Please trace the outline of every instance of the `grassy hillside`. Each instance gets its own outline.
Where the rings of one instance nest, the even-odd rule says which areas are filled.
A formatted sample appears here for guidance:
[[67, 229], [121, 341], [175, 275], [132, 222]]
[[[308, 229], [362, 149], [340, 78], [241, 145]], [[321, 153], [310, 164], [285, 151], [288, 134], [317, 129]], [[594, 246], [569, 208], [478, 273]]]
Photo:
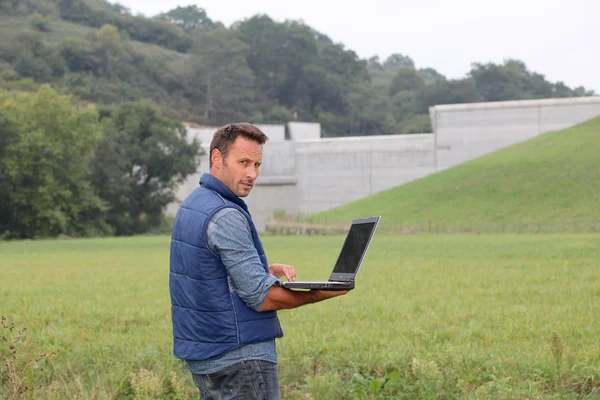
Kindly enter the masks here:
[[464, 226], [481, 224], [491, 226], [531, 225], [536, 226], [568, 225], [576, 230], [587, 230], [600, 220], [600, 117], [567, 129], [548, 133], [421, 179], [313, 216], [317, 220], [347, 220], [360, 216], [383, 215], [382, 225], [389, 226], [404, 224], [424, 224]]
[[[99, 29], [48, 16], [49, 26], [48, 32], [38, 32], [30, 29], [29, 17], [21, 16], [0, 16], [0, 87], [10, 88], [18, 84], [12, 81], [18, 77], [32, 77], [36, 83], [50, 83], [55, 87], [73, 94], [84, 101], [103, 104], [111, 104], [122, 101], [146, 99], [155, 102], [168, 116], [183, 119], [191, 113], [193, 106], [189, 100], [170, 92], [167, 87], [175, 68], [187, 59], [188, 55], [154, 44], [131, 40], [125, 34], [121, 38], [122, 50], [118, 57], [114, 58], [109, 74], [105, 76], [101, 70], [102, 62], [94, 42]], [[21, 58], [21, 67], [28, 73], [18, 76], [2, 75], [3, 70], [11, 70], [11, 63], [3, 62], [2, 58], [12, 60], [12, 67], [16, 67]], [[86, 65], [75, 71], [65, 58], [64, 48], [70, 48], [69, 56], [78, 58], [78, 62]], [[23, 67], [23, 54], [29, 54], [26, 67]], [[7, 76], [11, 77], [6, 82], [2, 78]]]
[[[51, 30], [44, 33], [44, 37], [51, 42], [57, 42], [68, 37], [83, 37], [89, 34], [94, 34], [97, 29], [91, 27], [80, 25], [57, 19], [51, 19]], [[2, 34], [0, 43], [10, 43], [16, 41], [19, 35], [27, 32], [31, 32], [30, 25], [28, 21], [28, 17], [22, 16], [0, 16], [0, 30]]]
[[[60, 19], [52, 18], [49, 32], [43, 32], [43, 37], [51, 44], [55, 45], [63, 40], [71, 38], [83, 38], [90, 35], [95, 35], [98, 29], [92, 27], [74, 23]], [[0, 37], [0, 43], [10, 43], [15, 41], [20, 35], [31, 31], [30, 25], [28, 17], [20, 16], [0, 16], [0, 31], [2, 34]], [[185, 57], [183, 54], [154, 44], [141, 42], [132, 40], [127, 40], [128, 44], [141, 53], [146, 53], [149, 55], [161, 56], [170, 61], [180, 59]]]

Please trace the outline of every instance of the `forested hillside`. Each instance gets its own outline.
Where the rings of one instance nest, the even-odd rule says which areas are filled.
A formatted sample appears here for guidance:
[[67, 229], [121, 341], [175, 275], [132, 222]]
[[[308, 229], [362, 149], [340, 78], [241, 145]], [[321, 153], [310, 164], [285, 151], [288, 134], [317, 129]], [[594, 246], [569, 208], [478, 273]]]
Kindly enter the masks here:
[[258, 123], [280, 123], [295, 119], [320, 122], [326, 136], [365, 135], [421, 132], [430, 130], [428, 107], [437, 104], [592, 95], [584, 87], [570, 88], [561, 83], [548, 82], [543, 75], [528, 70], [525, 64], [517, 60], [508, 60], [501, 65], [475, 63], [465, 79], [449, 80], [432, 68], [418, 68], [408, 55], [394, 54], [387, 59], [360, 59], [354, 51], [334, 42], [326, 35], [298, 21], [277, 22], [264, 14], [234, 23], [230, 28], [210, 18], [206, 11], [196, 6], [178, 7], [166, 13], [152, 17], [133, 16], [127, 8], [100, 0], [0, 0], [0, 88], [28, 90], [41, 83], [47, 83], [88, 103], [107, 104], [143, 99], [153, 101], [167, 117], [203, 124], [218, 125], [234, 120], [248, 120]]

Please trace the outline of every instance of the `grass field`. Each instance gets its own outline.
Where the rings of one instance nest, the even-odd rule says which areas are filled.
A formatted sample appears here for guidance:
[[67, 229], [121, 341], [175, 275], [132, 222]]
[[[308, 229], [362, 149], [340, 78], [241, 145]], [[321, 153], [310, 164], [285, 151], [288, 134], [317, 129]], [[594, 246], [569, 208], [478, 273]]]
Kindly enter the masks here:
[[559, 232], [600, 230], [600, 128], [600, 117], [561, 131], [550, 132], [429, 176], [369, 197], [311, 216], [314, 221], [348, 221], [357, 216], [382, 215], [382, 227], [393, 227], [399, 224], [426, 224], [430, 222], [436, 227], [442, 224], [445, 228], [462, 226], [479, 228], [483, 226], [483, 231], [492, 231], [496, 229], [518, 231], [527, 223], [526, 231], [538, 230]]
[[[355, 291], [342, 298], [279, 313], [286, 336], [278, 341], [279, 371], [285, 399], [377, 398], [402, 399], [509, 399], [536, 398], [551, 399], [600, 398], [600, 234], [574, 234], [570, 235], [460, 235], [375, 236]], [[34, 398], [45, 399], [174, 398], [198, 398], [190, 378], [183, 365], [172, 357], [168, 283], [168, 237], [129, 238], [0, 243], [0, 314], [19, 328], [27, 328], [23, 342], [17, 344], [17, 359], [21, 364], [43, 352], [56, 352], [52, 358], [26, 369], [21, 375], [41, 385]], [[267, 237], [264, 241], [269, 261], [295, 264], [299, 279], [326, 278], [344, 237], [331, 237]], [[1, 398], [10, 398], [7, 377], [3, 376]], [[0, 354], [7, 356], [7, 345], [0, 340]]]

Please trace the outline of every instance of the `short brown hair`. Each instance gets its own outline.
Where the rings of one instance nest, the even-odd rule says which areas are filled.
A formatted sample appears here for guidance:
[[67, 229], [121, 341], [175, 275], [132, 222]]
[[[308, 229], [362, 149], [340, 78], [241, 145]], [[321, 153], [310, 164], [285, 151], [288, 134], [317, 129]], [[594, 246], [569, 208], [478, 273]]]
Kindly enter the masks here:
[[212, 167], [212, 150], [217, 149], [223, 154], [223, 158], [226, 158], [230, 145], [235, 141], [238, 136], [242, 136], [248, 139], [256, 142], [262, 145], [268, 141], [268, 137], [257, 127], [249, 123], [234, 123], [223, 126], [216, 131], [211, 142], [209, 156], [209, 167]]

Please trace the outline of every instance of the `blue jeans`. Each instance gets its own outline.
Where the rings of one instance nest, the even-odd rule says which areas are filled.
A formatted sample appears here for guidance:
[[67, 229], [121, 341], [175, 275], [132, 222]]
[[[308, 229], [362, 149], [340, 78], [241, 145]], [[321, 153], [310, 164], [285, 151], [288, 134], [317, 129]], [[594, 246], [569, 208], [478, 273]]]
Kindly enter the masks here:
[[280, 394], [277, 365], [271, 362], [259, 360], [248, 360], [235, 364], [215, 373], [206, 375], [192, 374], [194, 382], [198, 388], [200, 400], [280, 400]]

